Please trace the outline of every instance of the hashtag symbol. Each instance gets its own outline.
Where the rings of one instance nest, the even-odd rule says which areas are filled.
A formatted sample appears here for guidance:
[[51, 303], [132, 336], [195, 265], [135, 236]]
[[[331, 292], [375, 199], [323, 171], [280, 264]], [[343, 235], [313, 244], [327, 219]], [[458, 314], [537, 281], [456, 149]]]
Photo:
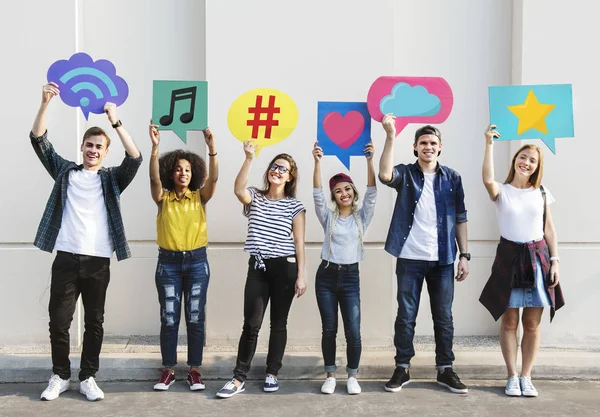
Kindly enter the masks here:
[[[269, 102], [267, 107], [262, 107], [263, 95], [256, 95], [255, 107], [248, 107], [248, 113], [254, 114], [254, 118], [247, 120], [247, 126], [252, 126], [252, 138], [254, 139], [258, 138], [259, 129], [262, 125], [265, 129], [265, 133], [264, 137], [267, 139], [271, 139], [272, 127], [279, 125], [279, 121], [274, 119], [274, 115], [280, 113], [280, 107], [275, 107], [275, 96], [271, 95], [269, 97]], [[262, 119], [262, 114], [266, 114], [266, 118]]]

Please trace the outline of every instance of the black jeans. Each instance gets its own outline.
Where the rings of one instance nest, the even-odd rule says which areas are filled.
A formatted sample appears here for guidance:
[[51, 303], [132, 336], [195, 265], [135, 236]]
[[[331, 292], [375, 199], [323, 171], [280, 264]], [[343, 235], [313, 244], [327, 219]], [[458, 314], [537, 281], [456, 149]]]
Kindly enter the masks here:
[[268, 302], [271, 301], [270, 314], [271, 323], [266, 373], [277, 375], [281, 366], [287, 340], [287, 320], [289, 312], [295, 293], [295, 282], [297, 278], [297, 267], [295, 255], [263, 260], [266, 267], [266, 271], [255, 269], [255, 256], [250, 256], [247, 278], [244, 295], [244, 318], [243, 331], [239, 341], [238, 354], [233, 377], [242, 383], [246, 380], [257, 345], [258, 334], [262, 323]]
[[110, 258], [106, 258], [75, 254], [58, 251], [52, 266], [52, 274], [49, 307], [50, 320], [49, 325], [53, 367], [53, 373], [58, 375], [63, 379], [70, 379], [71, 371], [69, 356], [70, 344], [69, 330], [73, 317], [78, 297], [81, 293], [83, 303], [85, 328], [83, 342], [79, 380], [82, 381], [90, 377], [94, 377], [99, 368], [99, 359], [103, 338], [103, 332], [104, 310], [106, 293], [110, 278]]

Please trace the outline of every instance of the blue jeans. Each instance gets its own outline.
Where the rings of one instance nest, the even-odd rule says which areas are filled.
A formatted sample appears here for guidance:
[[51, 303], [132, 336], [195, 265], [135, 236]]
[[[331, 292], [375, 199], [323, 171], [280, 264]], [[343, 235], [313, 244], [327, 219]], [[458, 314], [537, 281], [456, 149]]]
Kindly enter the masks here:
[[201, 366], [205, 339], [205, 306], [210, 274], [205, 246], [191, 251], [177, 252], [159, 248], [159, 254], [155, 278], [160, 306], [161, 327], [160, 338], [162, 361], [163, 366], [171, 368], [177, 364], [177, 354], [178, 332], [181, 314], [182, 293], [184, 297], [185, 314], [188, 344], [188, 359], [187, 364], [194, 367]]
[[358, 263], [346, 265], [339, 265], [322, 260], [316, 275], [316, 295], [322, 322], [322, 351], [324, 359], [324, 372], [335, 372], [337, 368], [335, 363], [336, 351], [336, 338], [338, 327], [338, 303], [341, 312], [347, 346], [347, 365], [346, 370], [348, 374], [357, 374], [362, 348], [360, 330], [360, 288]]
[[439, 369], [451, 366], [455, 358], [452, 350], [454, 330], [453, 326], [452, 307], [454, 292], [454, 264], [439, 265], [437, 261], [426, 261], [398, 258], [396, 268], [398, 287], [397, 293], [398, 309], [395, 325], [394, 343], [396, 348], [395, 362], [397, 367], [409, 367], [410, 361], [415, 354], [413, 342], [416, 319], [418, 312], [423, 281], [426, 279], [433, 321], [436, 347], [436, 365]]

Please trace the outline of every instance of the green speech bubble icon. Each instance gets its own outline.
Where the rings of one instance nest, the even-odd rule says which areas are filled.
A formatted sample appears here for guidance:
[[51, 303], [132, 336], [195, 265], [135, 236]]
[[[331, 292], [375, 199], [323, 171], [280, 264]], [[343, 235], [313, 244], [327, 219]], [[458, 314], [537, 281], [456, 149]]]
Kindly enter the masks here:
[[153, 87], [152, 122], [159, 125], [159, 130], [171, 130], [185, 143], [187, 143], [186, 134], [187, 130], [203, 130], [207, 128], [208, 124], [208, 83], [205, 81], [185, 81], [163, 80], [153, 80]]

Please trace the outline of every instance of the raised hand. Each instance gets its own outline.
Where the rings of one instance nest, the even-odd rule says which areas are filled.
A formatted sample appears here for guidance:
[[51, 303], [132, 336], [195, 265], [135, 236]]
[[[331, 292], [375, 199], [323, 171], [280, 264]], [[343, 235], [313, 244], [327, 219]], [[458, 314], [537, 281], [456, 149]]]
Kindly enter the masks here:
[[258, 149], [258, 144], [257, 146], [256, 140], [251, 139], [245, 141], [243, 147], [244, 145], [244, 150], [246, 157], [246, 159], [250, 160], [254, 160], [256, 150]]
[[106, 102], [104, 106], [104, 111], [107, 115], [110, 123], [113, 124], [117, 123], [118, 120], [117, 115], [117, 108], [116, 104], [110, 102]]
[[493, 145], [494, 138], [498, 138], [502, 135], [496, 130], [494, 130], [498, 127], [495, 125], [490, 124], [487, 128], [485, 132], [486, 143], [491, 145], [492, 143]]
[[315, 163], [320, 162], [321, 158], [322, 158], [323, 154], [322, 148], [318, 146], [318, 142], [315, 142], [314, 145], [313, 150], [312, 152]]
[[57, 84], [53, 82], [48, 82], [50, 83], [45, 84], [42, 89], [42, 104], [46, 104], [49, 103], [52, 98], [60, 94], [60, 92]]
[[396, 133], [395, 120], [395, 116], [392, 115], [394, 114], [389, 113], [384, 116], [382, 120], [382, 124], [384, 129], [388, 135], [394, 135], [394, 138]]
[[202, 131], [204, 135], [205, 142], [208, 148], [210, 149], [214, 147], [215, 145], [214, 140], [214, 136], [212, 131], [208, 126], [206, 129]]
[[364, 150], [365, 156], [368, 161], [370, 161], [373, 159], [374, 153], [374, 148], [373, 143], [371, 138], [371, 141], [366, 145]]
[[152, 120], [150, 120], [149, 129], [149, 135], [153, 145], [158, 146], [160, 142], [160, 134], [158, 130], [159, 125], [156, 125], [152, 124]]

